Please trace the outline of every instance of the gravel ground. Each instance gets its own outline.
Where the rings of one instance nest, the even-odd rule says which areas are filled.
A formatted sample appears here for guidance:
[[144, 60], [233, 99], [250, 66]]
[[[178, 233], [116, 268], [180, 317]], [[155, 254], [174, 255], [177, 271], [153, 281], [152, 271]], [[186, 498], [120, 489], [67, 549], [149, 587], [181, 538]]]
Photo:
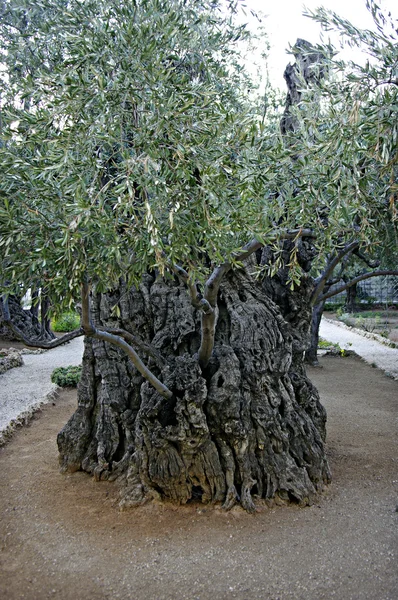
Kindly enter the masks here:
[[339, 343], [341, 348], [353, 350], [368, 363], [376, 366], [395, 379], [398, 379], [398, 348], [392, 348], [376, 340], [377, 336], [364, 332], [360, 333], [357, 329], [351, 328], [341, 323], [337, 323], [328, 319], [323, 319], [321, 323], [320, 332], [321, 337], [333, 343]]
[[22, 367], [14, 368], [0, 375], [0, 445], [2, 440], [12, 430], [14, 426], [27, 421], [29, 417], [42, 403], [51, 398], [58, 387], [51, 382], [51, 373], [56, 367], [73, 365], [77, 365], [81, 363], [83, 351], [83, 336], [54, 349], [38, 354], [23, 354], [24, 365]]

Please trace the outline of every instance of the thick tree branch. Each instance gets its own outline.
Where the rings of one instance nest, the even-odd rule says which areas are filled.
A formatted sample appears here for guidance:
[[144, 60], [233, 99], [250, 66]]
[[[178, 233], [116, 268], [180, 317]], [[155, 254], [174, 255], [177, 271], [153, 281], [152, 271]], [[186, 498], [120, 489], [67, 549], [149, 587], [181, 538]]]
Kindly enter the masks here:
[[366, 279], [378, 276], [388, 276], [386, 275], [398, 276], [398, 270], [381, 270], [377, 271], [369, 272], [358, 276], [335, 289], [330, 291], [319, 298], [316, 302], [322, 302], [331, 297], [340, 293], [344, 291], [348, 288]]
[[338, 283], [343, 279], [343, 275], [341, 275], [339, 276], [328, 280], [325, 285], [324, 290], [325, 288], [329, 289], [332, 285], [334, 285]]
[[90, 289], [88, 284], [85, 280], [81, 287], [81, 302], [82, 306], [81, 319], [82, 326], [86, 335], [90, 337], [90, 334], [95, 332], [95, 327], [91, 319], [90, 304]]
[[202, 369], [206, 367], [213, 351], [216, 326], [218, 317], [217, 298], [220, 285], [223, 277], [231, 268], [231, 264], [227, 262], [216, 268], [210, 276], [205, 285], [205, 298], [209, 303], [212, 308], [212, 312], [203, 313], [201, 321], [201, 342], [198, 355], [199, 357], [199, 363]]
[[95, 327], [91, 319], [89, 303], [89, 287], [86, 282], [82, 284], [82, 324], [85, 334], [89, 337], [107, 342], [123, 350], [128, 356], [131, 361], [144, 378], [165, 398], [171, 398], [173, 394], [146, 366], [142, 361], [132, 346], [122, 337], [106, 330], [100, 330]]
[[370, 268], [374, 269], [380, 266], [380, 261], [378, 260], [372, 260], [368, 257], [367, 257], [365, 253], [361, 252], [358, 247], [358, 250], [354, 250], [354, 254], [361, 260]]
[[359, 241], [355, 241], [345, 245], [336, 255], [329, 257], [327, 264], [324, 270], [321, 274], [315, 281], [315, 288], [312, 294], [311, 301], [312, 306], [318, 303], [320, 297], [329, 278], [338, 264], [341, 262], [344, 257], [352, 252], [359, 247]]

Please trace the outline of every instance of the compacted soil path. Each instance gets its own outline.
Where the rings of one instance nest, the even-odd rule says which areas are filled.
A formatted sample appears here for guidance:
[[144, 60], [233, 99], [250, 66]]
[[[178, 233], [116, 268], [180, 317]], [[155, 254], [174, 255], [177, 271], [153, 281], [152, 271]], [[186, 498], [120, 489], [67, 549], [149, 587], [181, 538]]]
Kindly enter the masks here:
[[192, 504], [180, 508], [150, 504], [139, 509], [122, 512], [117, 509], [117, 487], [109, 482], [96, 483], [84, 473], [61, 475], [58, 470], [56, 435], [76, 407], [76, 391], [65, 391], [52, 403], [47, 404], [28, 427], [21, 428], [0, 452], [0, 598], [7, 600], [81, 600], [206, 600], [210, 599], [323, 600], [396, 600], [398, 593], [398, 446], [397, 426], [398, 383], [356, 357], [327, 357], [320, 359], [324, 369], [310, 368], [310, 374], [319, 389], [328, 413], [328, 450], [334, 480], [312, 507], [283, 506], [261, 507], [255, 515], [248, 515], [238, 507], [227, 513], [215, 508]]

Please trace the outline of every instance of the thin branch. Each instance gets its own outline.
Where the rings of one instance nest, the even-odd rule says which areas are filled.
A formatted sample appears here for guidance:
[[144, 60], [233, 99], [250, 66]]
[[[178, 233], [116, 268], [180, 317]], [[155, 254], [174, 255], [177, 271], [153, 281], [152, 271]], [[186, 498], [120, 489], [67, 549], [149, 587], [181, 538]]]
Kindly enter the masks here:
[[377, 83], [376, 86], [377, 87], [381, 85], [385, 85], [390, 84], [397, 86], [398, 86], [398, 78], [395, 79], [391, 79], [383, 81]]
[[109, 333], [106, 331], [102, 331], [95, 329], [95, 331], [90, 333], [89, 336], [109, 343], [120, 348], [127, 354], [131, 361], [144, 378], [155, 388], [157, 392], [165, 398], [169, 399], [173, 397], [173, 393], [146, 367], [132, 346], [125, 341], [122, 337]]
[[361, 252], [358, 247], [358, 249], [354, 251], [354, 254], [361, 260], [370, 268], [374, 269], [380, 266], [380, 261], [378, 260], [372, 260], [368, 257], [367, 257], [365, 253]]
[[173, 272], [177, 275], [180, 280], [187, 285], [188, 290], [191, 300], [192, 305], [196, 308], [206, 313], [210, 313], [214, 310], [209, 303], [198, 290], [197, 285], [193, 283], [188, 274], [180, 265], [173, 264], [172, 267]]
[[[20, 340], [28, 346], [33, 347], [47, 349], [51, 349], [61, 345], [79, 336], [83, 335], [104, 341], [116, 346], [125, 351], [131, 361], [144, 378], [165, 398], [170, 398], [174, 395], [143, 363], [134, 349], [124, 338], [137, 342], [136, 338], [133, 335], [118, 329], [114, 330], [101, 330], [96, 328], [91, 320], [89, 302], [89, 287], [86, 282], [82, 284], [82, 315], [81, 320], [82, 326], [78, 329], [68, 333], [61, 337], [47, 342], [29, 339], [12, 321], [10, 315], [8, 300], [5, 296], [1, 297], [1, 304], [3, 316], [3, 321]], [[141, 345], [146, 353], [151, 355], [164, 365], [164, 360], [158, 352], [152, 346], [142, 343]]]
[[99, 327], [98, 330], [107, 332], [121, 337], [131, 345], [133, 345], [138, 348], [147, 355], [152, 357], [160, 367], [164, 366], [166, 362], [164, 358], [158, 350], [151, 344], [147, 343], [140, 339], [136, 336], [122, 329], [116, 328], [104, 328]]
[[165, 398], [171, 398], [173, 394], [146, 366], [142, 361], [133, 347], [124, 339], [120, 335], [116, 335], [106, 330], [100, 330], [95, 327], [91, 319], [89, 301], [89, 287], [86, 281], [82, 285], [82, 324], [85, 334], [89, 337], [107, 342], [123, 350], [128, 356], [131, 361], [144, 378]]
[[243, 247], [241, 252], [237, 253], [233, 256], [235, 261], [239, 262], [243, 261], [256, 251], [263, 247], [263, 243], [254, 238]]
[[321, 282], [323, 280], [327, 280], [335, 268], [344, 257], [348, 254], [354, 251], [359, 245], [359, 241], [354, 241], [346, 245], [335, 255], [331, 255], [324, 271], [316, 280], [316, 283]]
[[380, 270], [378, 271], [369, 272], [358, 276], [335, 289], [330, 291], [319, 298], [316, 302], [321, 302], [340, 293], [344, 291], [348, 288], [362, 281], [373, 277], [380, 276], [388, 276], [386, 275], [394, 276], [398, 276], [398, 270]]
[[330, 279], [325, 283], [325, 285], [324, 289], [327, 288], [327, 290], [333, 285], [335, 285], [340, 282], [343, 278], [343, 277], [341, 274], [340, 276]]

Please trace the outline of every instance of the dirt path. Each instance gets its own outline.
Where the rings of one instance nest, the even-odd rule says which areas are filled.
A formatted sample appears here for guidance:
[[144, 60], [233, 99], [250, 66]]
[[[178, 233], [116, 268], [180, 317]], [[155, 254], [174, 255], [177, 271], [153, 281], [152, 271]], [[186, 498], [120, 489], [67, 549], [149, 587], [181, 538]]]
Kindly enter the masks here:
[[96, 483], [85, 474], [59, 475], [55, 439], [57, 433], [74, 409], [76, 398], [75, 392], [64, 392], [55, 405], [47, 405], [29, 427], [19, 430], [9, 444], [0, 450], [0, 471], [2, 475], [0, 494], [0, 597], [6, 600], [29, 599], [85, 600], [126, 599], [136, 600], [279, 599], [397, 600], [398, 594], [398, 452], [397, 423], [398, 383], [356, 358], [323, 358], [324, 368], [310, 370], [329, 412], [328, 445], [334, 478], [332, 484], [312, 507], [301, 509], [294, 506], [263, 509], [251, 517], [238, 508], [229, 513], [196, 505], [179, 508], [151, 505], [135, 511], [119, 512], [116, 508], [116, 488], [107, 482]]

